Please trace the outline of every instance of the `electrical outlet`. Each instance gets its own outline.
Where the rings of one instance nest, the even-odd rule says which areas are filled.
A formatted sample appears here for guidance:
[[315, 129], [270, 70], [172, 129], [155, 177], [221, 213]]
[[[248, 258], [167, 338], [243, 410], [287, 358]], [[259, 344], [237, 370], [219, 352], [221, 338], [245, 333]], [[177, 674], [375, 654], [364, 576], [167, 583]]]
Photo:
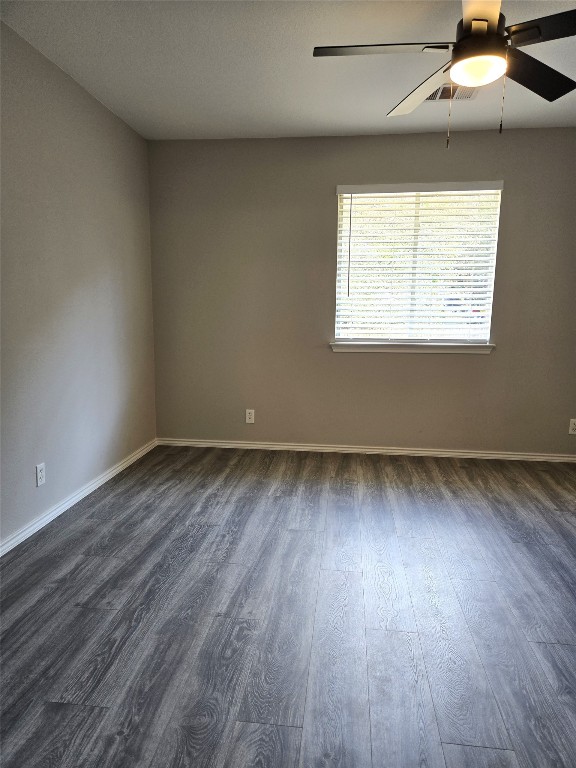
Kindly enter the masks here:
[[46, 480], [45, 463], [40, 463], [42, 464], [36, 465], [36, 486], [38, 487], [44, 484]]
[[569, 426], [569, 434], [572, 435], [576, 435], [576, 418], [572, 419], [570, 419]]
[[246, 423], [249, 424], [253, 424], [255, 421], [255, 410], [253, 409], [246, 409]]

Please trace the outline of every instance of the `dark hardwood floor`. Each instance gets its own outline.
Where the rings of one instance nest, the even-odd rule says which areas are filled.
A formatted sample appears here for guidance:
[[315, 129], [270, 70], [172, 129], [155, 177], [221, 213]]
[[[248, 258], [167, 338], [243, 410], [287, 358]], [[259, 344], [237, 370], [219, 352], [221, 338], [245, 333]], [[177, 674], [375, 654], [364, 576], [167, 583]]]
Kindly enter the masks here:
[[159, 447], [2, 558], [2, 768], [537, 768], [576, 768], [576, 465], [346, 454]]

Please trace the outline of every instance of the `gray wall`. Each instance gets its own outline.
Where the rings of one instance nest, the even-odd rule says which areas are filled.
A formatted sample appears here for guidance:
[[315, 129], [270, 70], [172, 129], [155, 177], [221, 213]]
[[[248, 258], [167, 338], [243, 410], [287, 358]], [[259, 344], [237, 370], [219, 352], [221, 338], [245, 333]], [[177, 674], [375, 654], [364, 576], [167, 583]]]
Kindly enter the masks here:
[[[154, 381], [147, 150], [145, 142], [65, 74], [6, 27], [2, 26], [2, 457], [2, 537], [19, 530], [155, 436]], [[35, 488], [35, 464], [46, 462], [47, 483]]]
[[[572, 129], [506, 131], [501, 135], [494, 131], [454, 133], [449, 152], [441, 135], [231, 141], [151, 142], [150, 154], [158, 431], [159, 437], [575, 454], [576, 438], [568, 436], [569, 417], [576, 417], [576, 255], [576, 132]], [[493, 319], [493, 339], [498, 348], [490, 355], [334, 354], [327, 345], [333, 334], [335, 299], [337, 184], [421, 182], [504, 179]], [[244, 425], [244, 409], [256, 408], [256, 425]]]

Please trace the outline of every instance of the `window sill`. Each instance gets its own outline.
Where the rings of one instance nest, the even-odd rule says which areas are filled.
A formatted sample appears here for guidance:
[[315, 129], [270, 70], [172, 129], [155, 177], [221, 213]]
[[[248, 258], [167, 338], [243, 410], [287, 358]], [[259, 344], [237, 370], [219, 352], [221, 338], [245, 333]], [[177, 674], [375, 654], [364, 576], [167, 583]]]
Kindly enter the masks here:
[[344, 340], [338, 340], [330, 343], [333, 352], [374, 353], [372, 352], [401, 353], [480, 354], [490, 354], [496, 345], [489, 343], [458, 343], [424, 342], [407, 343], [403, 342], [384, 342], [376, 340], [372, 341]]

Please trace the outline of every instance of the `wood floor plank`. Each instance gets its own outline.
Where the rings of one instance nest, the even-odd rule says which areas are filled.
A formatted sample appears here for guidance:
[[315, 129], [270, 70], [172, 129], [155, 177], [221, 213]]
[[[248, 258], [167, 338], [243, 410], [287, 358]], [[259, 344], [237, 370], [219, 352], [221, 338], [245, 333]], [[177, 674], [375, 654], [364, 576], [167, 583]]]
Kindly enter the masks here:
[[220, 562], [226, 561], [249, 565], [255, 562], [269, 535], [279, 527], [278, 520], [282, 512], [281, 504], [275, 491], [282, 480], [289, 473], [292, 462], [288, 452], [270, 452], [275, 455], [270, 459], [261, 451], [248, 451], [254, 454], [252, 464], [246, 464], [244, 468], [244, 480], [228, 498], [221, 511], [221, 526], [207, 555], [210, 559]]
[[218, 530], [210, 549], [206, 551], [206, 555], [209, 559], [219, 562], [234, 562], [239, 564], [248, 565], [254, 563], [271, 532], [278, 527], [277, 520], [277, 510], [265, 504], [251, 493], [235, 500], [234, 515], [229, 515], [226, 521]]
[[503, 476], [503, 466], [507, 463], [493, 461], [447, 460], [442, 465], [445, 470], [451, 471], [448, 491], [454, 501], [466, 517], [469, 530], [475, 539], [489, 537], [509, 542], [537, 543], [541, 544], [557, 542], [558, 537], [545, 521], [531, 509], [522, 509], [526, 501], [526, 496], [519, 502], [518, 486], [512, 486]]
[[267, 496], [267, 500], [271, 508], [278, 514], [280, 528], [290, 528], [290, 517], [297, 508], [297, 499], [302, 492], [307, 453], [299, 451], [282, 451], [277, 453], [278, 459], [274, 468], [275, 482], [273, 483]]
[[562, 716], [560, 707], [532, 652], [526, 641], [514, 645], [506, 641], [486, 639], [478, 642], [480, 653], [498, 702], [515, 751], [521, 765], [531, 768], [552, 768], [576, 765], [576, 742], [574, 722], [566, 716]]
[[576, 474], [573, 463], [565, 462], [541, 462], [539, 466], [544, 466], [548, 471], [553, 481], [561, 485], [564, 490], [571, 494], [571, 499], [574, 500], [574, 493], [576, 493]]
[[34, 589], [43, 584], [47, 579], [57, 575], [60, 570], [70, 566], [66, 561], [70, 558], [81, 555], [88, 541], [97, 533], [97, 524], [87, 519], [85, 515], [75, 519], [68, 514], [68, 510], [36, 534], [23, 542], [0, 559], [0, 580], [2, 605], [4, 610], [17, 601], [30, 589]]
[[415, 457], [392, 456], [384, 463], [383, 474], [385, 481], [385, 493], [389, 504], [393, 511], [397, 534], [401, 536], [424, 538], [430, 538], [434, 536], [430, 513], [434, 510], [436, 505], [427, 497], [426, 492], [418, 478]]
[[573, 717], [576, 725], [576, 645], [571, 645], [532, 643], [531, 646], [541, 665], [558, 698]]
[[301, 726], [303, 721], [310, 651], [311, 647], [320, 560], [321, 535], [308, 531], [287, 530], [283, 534], [283, 545], [276, 567], [278, 572], [270, 611], [263, 621], [252, 666], [249, 673], [242, 702], [238, 715], [239, 720], [290, 726]]
[[360, 509], [363, 528], [367, 533], [374, 532], [379, 536], [396, 534], [396, 528], [394, 515], [385, 493], [386, 480], [385, 475], [385, 463], [380, 455], [374, 454], [362, 454], [356, 456], [358, 485], [358, 502]]
[[251, 450], [229, 451], [233, 466], [228, 468], [219, 482], [213, 484], [212, 492], [202, 507], [196, 510], [196, 514], [202, 515], [203, 523], [222, 526], [233, 525], [237, 516], [236, 507], [239, 500], [252, 498], [253, 500], [269, 495], [279, 480], [277, 469], [282, 465], [283, 459], [279, 452], [273, 451]]
[[541, 584], [545, 584], [548, 592], [553, 597], [556, 607], [565, 620], [566, 628], [557, 632], [557, 640], [560, 642], [576, 644], [576, 559], [571, 557], [562, 546], [535, 546], [527, 545], [521, 547], [525, 555], [529, 559], [538, 575]]
[[410, 538], [401, 538], [401, 546], [427, 671], [442, 741], [446, 742], [506, 749], [510, 744], [502, 719], [457, 597], [444, 569], [440, 553], [436, 543], [430, 540]]
[[[549, 511], [553, 508], [561, 512], [570, 511], [576, 512], [576, 484], [574, 480], [574, 470], [569, 464], [546, 462], [531, 462], [520, 462], [519, 466], [511, 468], [505, 465], [506, 476], [510, 482], [521, 486], [524, 491], [522, 502], [526, 500], [535, 505], [539, 512], [543, 508]], [[561, 481], [557, 481], [560, 475]]]
[[233, 491], [236, 473], [239, 466], [245, 458], [245, 451], [234, 451], [224, 448], [214, 448], [210, 450], [209, 460], [198, 474], [199, 476], [184, 490], [183, 499], [184, 503], [189, 509], [190, 520], [198, 524], [217, 525], [222, 524], [222, 510], [228, 496]]
[[115, 558], [116, 562], [120, 561], [121, 565], [107, 580], [102, 582], [87, 600], [92, 607], [121, 609], [128, 604], [130, 600], [138, 600], [138, 594], [142, 591], [143, 585], [151, 579], [153, 572], [163, 558], [169, 558], [172, 547], [177, 550], [181, 542], [186, 542], [188, 554], [204, 558], [203, 549], [207, 542], [214, 539], [216, 527], [186, 526], [180, 521], [168, 520], [155, 536], [141, 541], [141, 548], [137, 553], [123, 558]]
[[362, 548], [362, 566], [366, 620], [366, 627], [373, 629], [392, 629], [413, 632], [417, 629], [400, 551], [393, 514], [384, 495], [381, 456], [366, 455], [358, 457], [358, 467], [360, 482], [360, 524]]
[[[153, 495], [139, 503], [132, 505], [130, 511], [125, 509], [122, 515], [112, 524], [108, 524], [99, 530], [98, 535], [94, 535], [91, 539], [83, 554], [87, 556], [129, 557], [139, 552], [148, 541], [161, 537], [163, 528], [178, 514], [179, 509], [172, 506], [168, 503], [163, 504], [164, 515], [160, 516], [156, 514], [158, 507], [157, 497]], [[157, 488], [158, 495], [162, 492]]]
[[399, 537], [401, 553], [419, 631], [433, 633], [439, 631], [456, 636], [466, 635], [468, 630], [465, 618], [445, 567], [445, 563], [439, 543], [432, 539], [417, 539], [410, 537]]
[[520, 768], [514, 752], [506, 750], [495, 750], [486, 748], [447, 744], [443, 745], [446, 762], [446, 768]]
[[450, 459], [439, 459], [432, 457], [422, 457], [419, 464], [420, 483], [425, 485], [428, 498], [433, 499], [432, 514], [428, 515], [429, 524], [443, 556], [446, 570], [450, 577], [492, 579], [492, 572], [482, 556], [470, 522], [470, 517], [452, 493], [458, 468]]
[[213, 453], [205, 452], [198, 461], [195, 453], [186, 454], [186, 461], [180, 461], [174, 471], [167, 476], [164, 482], [152, 484], [147, 493], [140, 491], [136, 494], [124, 493], [113, 506], [114, 518], [111, 524], [105, 526], [99, 535], [95, 536], [84, 552], [88, 555], [100, 555], [128, 557], [139, 552], [146, 543], [161, 536], [167, 525], [184, 522], [188, 519], [189, 504], [187, 500], [188, 495], [193, 492], [205, 472], [212, 472]]
[[358, 456], [358, 466], [360, 482], [360, 511], [363, 583], [366, 628], [381, 629], [416, 631], [416, 625], [396, 532], [394, 517], [384, 497], [381, 457], [376, 455]]
[[474, 644], [464, 636], [456, 637], [441, 631], [437, 633], [421, 633], [420, 638], [442, 741], [463, 743], [469, 745], [493, 747], [503, 749], [510, 748], [510, 742], [499, 710]]
[[150, 637], [147, 644], [131, 665], [130, 675], [126, 677], [113, 706], [105, 709], [106, 714], [93, 734], [84, 752], [71, 754], [83, 768], [147, 768], [153, 760], [165, 729], [170, 725], [174, 709], [179, 703], [188, 698], [189, 692], [186, 681], [205, 641], [210, 626], [204, 622], [199, 622], [195, 625], [166, 623], [159, 631]]
[[[223, 580], [217, 592], [215, 613], [231, 617], [256, 619], [264, 625], [268, 620], [275, 605], [282, 596], [282, 592], [289, 584], [283, 585], [284, 578], [280, 566], [289, 552], [292, 559], [301, 547], [307, 548], [313, 541], [317, 546], [322, 537], [314, 532], [294, 529], [295, 533], [286, 533], [287, 529], [273, 528], [260, 548], [254, 561], [248, 566], [232, 563], [228, 565], [236, 570], [236, 579], [231, 571], [231, 576]], [[303, 572], [314, 577], [314, 570], [307, 563]]]
[[[491, 493], [490, 489], [486, 487], [485, 475], [478, 468], [483, 462], [454, 459], [437, 459], [434, 465], [436, 472], [442, 479], [442, 488], [445, 497], [452, 507], [457, 509], [458, 522], [456, 528], [456, 541], [463, 536], [479, 544], [478, 534], [488, 531], [493, 532], [495, 536], [503, 535], [503, 530], [494, 516], [488, 503]], [[449, 528], [441, 537], [436, 531], [437, 540], [451, 539]]]
[[437, 492], [442, 498], [442, 512], [435, 515], [431, 520], [433, 531], [443, 557], [446, 570], [450, 578], [464, 578], [488, 580], [493, 579], [492, 571], [482, 556], [478, 541], [474, 534], [474, 529], [466, 512], [453, 489], [458, 487], [458, 467], [451, 460], [427, 457], [422, 460], [430, 484], [436, 486]]
[[549, 515], [552, 510], [562, 513], [572, 511], [576, 512], [576, 487], [571, 487], [567, 480], [567, 475], [563, 474], [563, 483], [558, 483], [555, 476], [555, 470], [548, 463], [538, 462], [522, 462], [512, 473], [508, 473], [509, 477], [523, 483], [529, 493], [529, 499], [537, 506], [537, 511], [553, 520], [555, 516]]
[[326, 454], [319, 452], [297, 452], [301, 466], [301, 471], [294, 498], [287, 511], [284, 521], [285, 528], [300, 530], [324, 531], [325, 527], [326, 511], [328, 501], [327, 494], [327, 483], [330, 464]]
[[233, 563], [227, 563], [228, 567], [236, 570], [236, 578], [225, 579], [222, 583], [215, 599], [217, 604], [215, 613], [229, 617], [253, 619], [264, 621], [269, 614], [273, 603], [277, 579], [276, 563], [281, 559], [285, 541], [282, 530], [271, 532], [259, 551], [258, 556], [250, 566], [244, 566]]
[[183, 584], [180, 578], [188, 566], [195, 570], [195, 562], [187, 560], [195, 555], [212, 528], [208, 526], [183, 527], [181, 535], [172, 541], [126, 604], [117, 613], [105, 636], [98, 637], [86, 647], [84, 653], [52, 689], [49, 700], [72, 703], [82, 703], [97, 706], [113, 706], [131, 672], [132, 659], [141, 652], [159, 622], [164, 621], [167, 613], [180, 596]]
[[331, 464], [331, 474], [329, 480], [323, 560], [322, 567], [326, 569], [360, 571], [362, 567], [361, 529], [359, 511], [358, 477], [355, 456], [351, 454], [331, 454], [329, 460]]
[[253, 650], [256, 625], [253, 621], [218, 617], [213, 619], [186, 680], [184, 693], [179, 696], [154, 756], [149, 765], [154, 768], [194, 766], [194, 768], [202, 768], [213, 765], [218, 759], [234, 729], [241, 692], [245, 683], [251, 654]]
[[505, 594], [496, 582], [472, 583], [468, 580], [453, 580], [452, 584], [472, 635], [476, 637], [489, 633], [494, 637], [507, 641], [512, 644], [526, 640], [521, 626], [506, 599]]
[[30, 637], [25, 638], [25, 649], [17, 658], [17, 664], [9, 665], [4, 663], [2, 668], [0, 725], [3, 735], [7, 737], [20, 720], [23, 714], [34, 700], [47, 698], [53, 685], [57, 685], [67, 672], [83, 654], [86, 647], [105, 635], [115, 620], [115, 612], [90, 609], [83, 606], [69, 606], [59, 614], [59, 621], [50, 629], [39, 624]]
[[365, 532], [363, 538], [363, 579], [366, 627], [372, 629], [382, 629], [412, 632], [417, 630], [411, 599], [398, 541], [396, 536], [382, 537], [377, 540], [373, 538], [367, 543]]
[[[87, 554], [102, 554], [97, 548], [104, 549], [108, 540], [113, 547], [114, 542], [113, 537], [115, 530], [120, 534], [125, 528], [128, 535], [135, 528], [129, 524], [134, 518], [138, 519], [138, 513], [145, 503], [155, 500], [159, 503], [163, 502], [165, 493], [173, 494], [178, 488], [185, 484], [190, 472], [194, 476], [201, 475], [211, 460], [210, 449], [186, 449], [180, 452], [170, 451], [166, 453], [166, 446], [156, 449], [144, 458], [154, 457], [158, 450], [160, 461], [152, 460], [139, 464], [134, 472], [127, 471], [111, 481], [112, 487], [111, 492], [92, 502], [91, 496], [79, 503], [77, 513], [86, 515], [88, 520], [98, 523], [98, 534], [85, 543], [85, 547], [93, 546], [96, 550]], [[140, 518], [145, 526], [147, 518]]]
[[236, 722], [230, 737], [226, 753], [218, 762], [218, 768], [239, 768], [239, 766], [253, 766], [259, 768], [297, 768], [301, 736], [301, 729], [267, 724], [256, 723]]
[[[539, 549], [534, 547], [528, 549], [520, 544], [511, 542], [504, 536], [498, 536], [489, 530], [478, 534], [483, 557], [489, 565], [498, 584], [528, 639], [537, 642], [576, 642], [575, 628], [571, 606], [566, 610], [567, 604], [554, 581], [550, 581], [546, 566], [536, 556]], [[546, 545], [540, 547], [541, 553]]]
[[47, 766], [51, 768], [74, 768], [85, 763], [77, 761], [87, 754], [87, 749], [92, 737], [106, 713], [105, 709], [39, 701], [30, 707], [9, 737], [2, 743], [2, 764], [4, 768], [39, 768]]
[[[172, 597], [161, 612], [159, 622], [170, 621], [176, 624], [196, 624], [201, 616], [205, 616], [207, 621], [210, 616], [232, 615], [228, 608], [238, 584], [243, 581], [247, 569], [236, 564], [211, 562], [213, 561], [192, 561], [177, 579], [177, 587]], [[237, 618], [254, 618], [253, 615], [245, 616], [239, 611], [233, 615]]]
[[444, 760], [437, 723], [418, 637], [415, 633], [367, 630], [368, 672], [373, 768], [382, 768], [389, 766], [445, 768]]
[[62, 559], [62, 567], [55, 572], [48, 574], [36, 587], [30, 588], [22, 594], [19, 600], [12, 601], [2, 612], [2, 624], [0, 639], [2, 644], [4, 665], [10, 665], [14, 653], [21, 657], [24, 651], [25, 638], [33, 639], [39, 628], [48, 633], [52, 625], [56, 625], [59, 619], [60, 612], [64, 606], [81, 604], [89, 601], [104, 583], [108, 582], [119, 569], [121, 562], [115, 558], [89, 557], [81, 555]]
[[460, 535], [451, 539], [446, 537], [438, 541], [439, 548], [449, 577], [458, 579], [485, 580], [493, 580], [494, 576], [489, 566], [483, 557], [477, 542], [468, 536]]
[[361, 577], [359, 573], [340, 571], [321, 571], [312, 651], [300, 757], [300, 768], [315, 768], [322, 765], [344, 768], [371, 768], [370, 732], [365, 637], [363, 622], [362, 593]]
[[572, 553], [562, 542], [558, 544], [541, 546], [533, 545], [518, 545], [518, 549], [527, 554], [542, 582], [543, 580], [559, 599], [562, 605], [562, 610], [569, 614], [573, 614], [576, 603], [576, 552]]
[[458, 586], [459, 597], [495, 695], [512, 742], [512, 747], [522, 768], [555, 768], [576, 765], [576, 731], [574, 719], [562, 706], [534, 653], [532, 645], [523, 638], [512, 617], [508, 605], [493, 583], [461, 581]]
[[534, 492], [532, 487], [521, 481], [518, 473], [522, 471], [522, 467], [517, 468], [513, 475], [509, 474], [509, 462], [492, 460], [480, 463], [479, 471], [485, 475], [490, 494], [486, 499], [495, 519], [513, 542], [542, 545], [548, 543], [555, 543], [559, 538], [548, 525], [547, 521], [540, 516], [535, 505]]

